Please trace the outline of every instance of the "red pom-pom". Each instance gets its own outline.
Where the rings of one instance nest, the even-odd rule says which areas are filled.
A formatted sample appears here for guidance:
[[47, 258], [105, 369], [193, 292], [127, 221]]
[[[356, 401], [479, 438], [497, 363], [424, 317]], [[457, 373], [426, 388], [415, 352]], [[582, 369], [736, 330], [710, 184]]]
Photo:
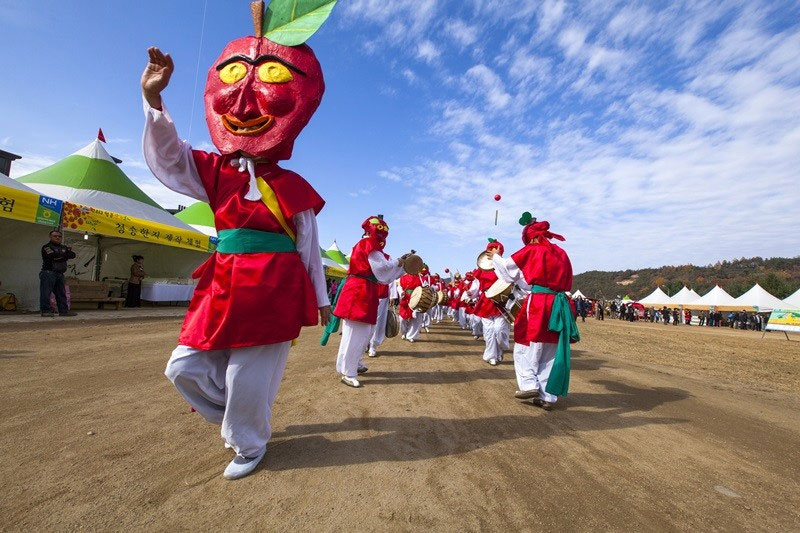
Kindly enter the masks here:
[[445, 273], [449, 273], [450, 272], [449, 268], [445, 268], [444, 271]]
[[494, 197], [495, 202], [496, 201], [500, 201], [501, 200], [501, 196], [500, 194], [496, 194]]

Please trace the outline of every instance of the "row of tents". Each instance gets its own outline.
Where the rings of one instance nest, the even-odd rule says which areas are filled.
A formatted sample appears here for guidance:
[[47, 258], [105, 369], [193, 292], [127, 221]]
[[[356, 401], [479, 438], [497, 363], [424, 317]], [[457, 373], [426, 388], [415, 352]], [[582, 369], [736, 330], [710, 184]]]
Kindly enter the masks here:
[[784, 309], [789, 310], [800, 309], [800, 289], [783, 300], [778, 299], [756, 283], [752, 288], [737, 298], [733, 297], [718, 285], [702, 296], [685, 286], [673, 296], [669, 296], [659, 288], [640, 300], [623, 299], [621, 303], [637, 303], [647, 307], [680, 307], [684, 309], [699, 310], [708, 310], [712, 308], [721, 311], [743, 311], [769, 312], [775, 309]]
[[[15, 293], [22, 309], [33, 310], [38, 307], [38, 272], [41, 266], [40, 247], [48, 241], [48, 231], [63, 225], [65, 244], [70, 245], [77, 254], [65, 276], [88, 280], [127, 279], [133, 254], [144, 255], [149, 278], [186, 279], [215, 249], [216, 239], [213, 214], [208, 204], [200, 202], [174, 215], [161, 207], [129, 178], [98, 139], [80, 150], [49, 166], [15, 180], [0, 173], [0, 242], [4, 243], [0, 261], [0, 291]], [[319, 249], [328, 277], [344, 277], [350, 261], [334, 242], [327, 250]]]

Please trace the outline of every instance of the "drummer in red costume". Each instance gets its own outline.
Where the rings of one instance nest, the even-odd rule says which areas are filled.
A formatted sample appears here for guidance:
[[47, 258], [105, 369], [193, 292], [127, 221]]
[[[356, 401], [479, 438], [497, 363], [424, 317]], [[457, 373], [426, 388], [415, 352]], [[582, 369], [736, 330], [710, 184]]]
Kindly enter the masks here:
[[[170, 189], [210, 204], [220, 240], [216, 252], [193, 274], [198, 280], [178, 341], [164, 372], [191, 406], [208, 421], [220, 425], [225, 446], [237, 454], [224, 471], [225, 478], [235, 479], [250, 473], [264, 456], [272, 430], [270, 423], [272, 408], [283, 375], [291, 343], [298, 337], [301, 327], [317, 325], [319, 312], [323, 324], [328, 321], [330, 310], [319, 251], [316, 217], [325, 202], [303, 177], [276, 165], [291, 156], [294, 140], [316, 111], [325, 88], [321, 68], [312, 50], [304, 44], [285, 45], [262, 36], [263, 2], [255, 2], [252, 10], [257, 34], [230, 42], [208, 73], [205, 92], [206, 116], [212, 139], [222, 155], [195, 150], [180, 138], [161, 96], [174, 69], [172, 59], [156, 48], [149, 48], [149, 61], [141, 80], [146, 120], [143, 141], [144, 156], [153, 174]], [[285, 0], [275, 0], [270, 7], [278, 10], [292, 8]]]
[[[503, 351], [509, 348], [509, 338], [508, 323], [495, 303], [485, 296], [484, 292], [498, 279], [497, 274], [492, 270], [477, 269], [475, 281], [470, 289], [471, 295], [478, 298], [474, 313], [482, 322], [485, 345], [483, 360], [494, 366], [503, 360]], [[486, 250], [495, 252], [501, 256], [504, 252], [504, 247], [500, 242], [490, 238]]]
[[[570, 342], [578, 342], [579, 336], [574, 312], [565, 293], [572, 288], [572, 267], [566, 252], [556, 244], [551, 243], [550, 239], [565, 240], [562, 236], [549, 232], [550, 224], [545, 221], [538, 222], [527, 211], [519, 221], [524, 227], [522, 236], [524, 247], [508, 258], [503, 258], [498, 252], [492, 252], [495, 271], [501, 280], [511, 283], [523, 279], [531, 288], [531, 293], [523, 304], [517, 319], [526, 323], [523, 339], [517, 339], [529, 344], [528, 350], [521, 351], [522, 359], [519, 364], [515, 361], [518, 382], [524, 386], [514, 395], [519, 398], [533, 398], [536, 405], [549, 410], [559, 397], [568, 393], [570, 366]], [[519, 332], [515, 326], [515, 335]]]
[[365, 235], [353, 248], [350, 259], [348, 275], [337, 297], [333, 314], [337, 317], [343, 319], [342, 335], [335, 368], [341, 375], [341, 381], [346, 385], [357, 388], [361, 385], [356, 375], [367, 371], [367, 367], [360, 365], [361, 358], [369, 342], [374, 327], [377, 321], [381, 284], [385, 285], [394, 281], [404, 271], [402, 266], [405, 256], [395, 261], [390, 261], [389, 255], [383, 253], [389, 228], [380, 215], [367, 218], [362, 225]]
[[401, 338], [413, 343], [419, 335], [423, 316], [410, 308], [409, 303], [411, 295], [416, 287], [420, 287], [422, 283], [419, 275], [404, 274], [400, 278], [401, 297], [398, 312], [401, 318]]

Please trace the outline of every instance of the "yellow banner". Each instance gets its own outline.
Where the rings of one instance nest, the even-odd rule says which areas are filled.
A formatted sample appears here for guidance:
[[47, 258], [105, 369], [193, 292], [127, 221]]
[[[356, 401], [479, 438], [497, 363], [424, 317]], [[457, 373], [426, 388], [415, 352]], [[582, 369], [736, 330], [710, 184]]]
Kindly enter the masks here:
[[184, 230], [155, 222], [128, 216], [108, 211], [71, 203], [65, 201], [63, 209], [63, 218], [62, 223], [64, 228], [75, 231], [84, 231], [97, 234], [117, 237], [207, 252], [210, 250], [209, 237], [196, 231]]
[[0, 216], [28, 222], [43, 224], [56, 227], [59, 223], [62, 201], [34, 193], [4, 186], [0, 186]]

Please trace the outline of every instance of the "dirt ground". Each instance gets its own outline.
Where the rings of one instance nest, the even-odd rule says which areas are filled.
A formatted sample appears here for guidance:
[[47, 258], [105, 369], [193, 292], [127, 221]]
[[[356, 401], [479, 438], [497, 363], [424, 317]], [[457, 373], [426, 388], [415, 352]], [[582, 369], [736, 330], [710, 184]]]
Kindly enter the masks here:
[[514, 372], [511, 357], [495, 368], [481, 361], [482, 345], [450, 323], [437, 325], [413, 345], [396, 338], [387, 342], [357, 391], [339, 383], [333, 369], [338, 340], [320, 348], [318, 328], [306, 330], [291, 355], [273, 421], [275, 432], [265, 460], [253, 475], [231, 483], [220, 476], [232, 453], [223, 448], [218, 429], [191, 412], [162, 373], [180, 326], [180, 317], [137, 318], [134, 314], [123, 320], [56, 319], [33, 323], [0, 323], [0, 414], [0, 528], [7, 530], [318, 530], [508, 530], [534, 531], [745, 530], [784, 531], [800, 529], [800, 342], [772, 333], [762, 340], [760, 333], [589, 320], [580, 325], [582, 342], [574, 347], [571, 391], [551, 413], [514, 399]]

